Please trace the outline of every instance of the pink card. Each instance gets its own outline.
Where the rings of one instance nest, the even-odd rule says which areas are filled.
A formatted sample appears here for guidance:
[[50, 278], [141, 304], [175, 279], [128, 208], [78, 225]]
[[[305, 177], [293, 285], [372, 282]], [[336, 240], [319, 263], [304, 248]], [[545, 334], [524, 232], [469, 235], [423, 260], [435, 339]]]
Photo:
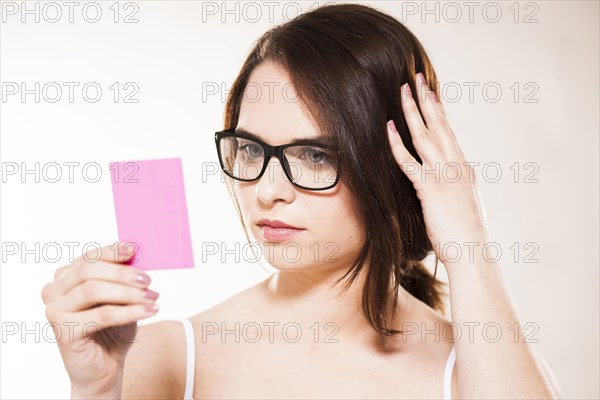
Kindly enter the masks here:
[[132, 243], [137, 252], [127, 264], [146, 270], [184, 268], [193, 268], [194, 264], [181, 163], [181, 158], [110, 162], [112, 188], [118, 231], [119, 241]]

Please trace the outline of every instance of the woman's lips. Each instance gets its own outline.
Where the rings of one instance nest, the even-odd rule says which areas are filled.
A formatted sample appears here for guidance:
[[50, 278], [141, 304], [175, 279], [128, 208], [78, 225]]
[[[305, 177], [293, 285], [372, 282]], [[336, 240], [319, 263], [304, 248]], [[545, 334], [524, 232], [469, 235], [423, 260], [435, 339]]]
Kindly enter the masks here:
[[275, 228], [267, 225], [263, 225], [259, 227], [262, 234], [265, 239], [271, 241], [284, 241], [304, 231], [306, 229], [281, 228]]

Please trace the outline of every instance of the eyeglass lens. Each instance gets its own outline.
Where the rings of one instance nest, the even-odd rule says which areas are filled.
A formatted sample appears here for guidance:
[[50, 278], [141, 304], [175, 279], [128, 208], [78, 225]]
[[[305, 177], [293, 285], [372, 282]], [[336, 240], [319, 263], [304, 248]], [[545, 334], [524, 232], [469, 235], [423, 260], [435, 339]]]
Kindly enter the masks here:
[[[336, 181], [337, 173], [335, 158], [330, 150], [322, 147], [306, 145], [296, 145], [284, 148], [284, 156], [289, 167], [289, 172], [293, 182], [303, 187], [319, 189], [330, 186]], [[265, 160], [265, 150], [262, 145], [250, 139], [234, 137], [223, 137], [219, 144], [225, 170], [237, 179], [250, 180], [256, 179], [262, 170]]]

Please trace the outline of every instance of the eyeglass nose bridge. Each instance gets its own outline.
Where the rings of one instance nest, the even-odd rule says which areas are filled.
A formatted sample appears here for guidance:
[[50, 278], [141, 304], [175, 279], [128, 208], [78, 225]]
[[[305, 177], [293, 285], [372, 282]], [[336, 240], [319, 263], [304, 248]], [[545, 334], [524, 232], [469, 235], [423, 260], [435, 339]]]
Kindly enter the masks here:
[[261, 171], [255, 180], [256, 181], [260, 180], [264, 174], [267, 169], [271, 159], [274, 155], [278, 159], [283, 170], [284, 174], [288, 181], [294, 185], [297, 185], [292, 178], [290, 169], [289, 164], [286, 158], [285, 159], [284, 151], [287, 146], [283, 145], [276, 146], [272, 146], [265, 143], [260, 143], [265, 151], [265, 155], [263, 163], [263, 167]]

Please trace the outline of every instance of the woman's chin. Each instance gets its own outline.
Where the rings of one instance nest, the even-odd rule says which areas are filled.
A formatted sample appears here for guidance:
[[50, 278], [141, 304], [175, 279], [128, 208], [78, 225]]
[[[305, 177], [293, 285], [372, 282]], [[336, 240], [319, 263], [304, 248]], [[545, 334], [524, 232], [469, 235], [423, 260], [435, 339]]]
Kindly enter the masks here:
[[313, 262], [312, 264], [310, 258], [302, 257], [302, 252], [300, 247], [286, 246], [279, 243], [261, 243], [262, 258], [276, 269], [284, 271], [305, 271], [315, 267]]

